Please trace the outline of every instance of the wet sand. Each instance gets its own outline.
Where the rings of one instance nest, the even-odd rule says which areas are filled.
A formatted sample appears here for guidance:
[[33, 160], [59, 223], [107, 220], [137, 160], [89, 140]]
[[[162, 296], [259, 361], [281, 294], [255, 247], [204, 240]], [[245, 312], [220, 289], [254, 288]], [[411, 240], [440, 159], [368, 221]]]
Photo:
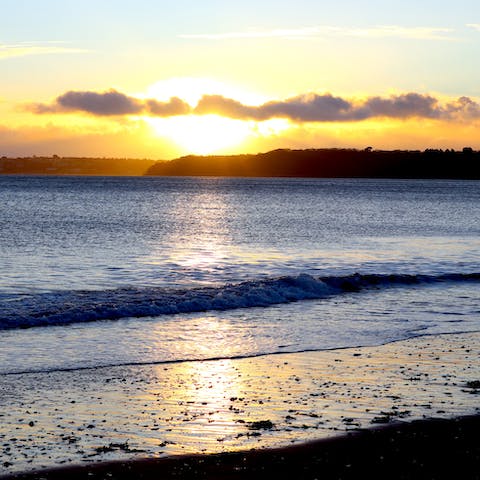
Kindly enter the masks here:
[[[175, 460], [161, 457], [183, 454], [222, 453], [255, 449], [254, 453], [216, 457], [194, 457], [194, 462], [231, 465], [233, 472], [223, 475], [212, 472], [207, 478], [242, 478], [242, 471], [237, 461], [254, 463], [244, 478], [256, 478], [268, 465], [278, 466], [272, 471], [278, 478], [303, 478], [280, 473], [294, 470], [305, 464], [311, 479], [321, 468], [331, 468], [317, 459], [327, 447], [332, 449], [327, 458], [338, 458], [331, 467], [333, 473], [352, 464], [338, 452], [366, 452], [358, 457], [365, 460], [376, 440], [387, 449], [379, 458], [398, 450], [396, 461], [403, 465], [409, 455], [415, 463], [425, 464], [427, 448], [433, 441], [453, 452], [451, 464], [458, 463], [462, 453], [478, 460], [478, 446], [466, 432], [468, 424], [478, 425], [478, 418], [453, 422], [428, 422], [442, 427], [409, 454], [405, 448], [431, 428], [413, 421], [420, 419], [444, 419], [480, 413], [480, 356], [480, 333], [415, 338], [377, 347], [275, 355], [243, 359], [206, 361], [2, 376], [0, 382], [0, 475], [73, 465], [85, 465], [76, 478], [143, 478], [153, 478], [154, 470], [173, 461], [187, 462], [184, 471], [173, 470], [183, 478], [189, 478], [187, 457]], [[121, 468], [122, 475], [129, 469], [140, 469], [129, 477], [107, 471], [96, 477], [92, 469], [101, 473], [106, 461], [130, 466]], [[405, 442], [392, 440], [400, 425], [405, 432], [409, 425], [417, 425], [414, 434], [407, 434]], [[273, 448], [302, 443], [287, 452], [296, 452], [283, 463], [279, 458], [290, 453], [277, 454]], [[385, 437], [378, 437], [378, 426], [395, 426]], [[63, 478], [44, 471], [29, 478]], [[304, 444], [309, 441], [326, 438], [328, 443]], [[264, 467], [255, 473], [257, 459], [262, 459]], [[439, 455], [437, 464], [445, 463], [449, 458]], [[357, 441], [356, 446], [345, 447], [346, 442]], [[442, 438], [440, 430], [451, 433]], [[395, 446], [404, 445], [403, 453]]]
[[444, 420], [423, 420], [349, 433], [332, 438], [290, 447], [221, 454], [177, 456], [165, 458], [100, 463], [96, 465], [59, 468], [39, 473], [18, 474], [11, 477], [20, 480], [62, 480], [66, 478], [73, 480], [96, 479], [128, 480], [133, 479], [207, 479], [211, 480], [230, 479], [317, 479], [381, 478], [396, 479], [443, 479], [460, 478], [464, 480], [480, 478], [480, 416]]

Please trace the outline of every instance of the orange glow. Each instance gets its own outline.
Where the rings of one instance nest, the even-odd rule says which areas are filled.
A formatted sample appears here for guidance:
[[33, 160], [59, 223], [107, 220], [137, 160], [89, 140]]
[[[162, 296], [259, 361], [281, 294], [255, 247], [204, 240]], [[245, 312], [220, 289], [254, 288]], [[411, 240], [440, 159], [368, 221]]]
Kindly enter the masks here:
[[146, 118], [147, 123], [151, 125], [155, 134], [160, 137], [166, 137], [170, 139], [189, 153], [202, 154], [207, 154], [214, 153], [226, 148], [234, 147], [240, 144], [248, 137], [250, 130], [248, 123], [238, 120], [229, 119], [216, 115], [196, 116], [192, 115], [166, 118]]
[[152, 127], [154, 135], [169, 139], [179, 146], [186, 153], [199, 154], [203, 155], [215, 153], [232, 153], [238, 151], [244, 151], [246, 142], [253, 139], [274, 136], [289, 128], [289, 122], [281, 119], [275, 119], [263, 122], [245, 121], [227, 118], [217, 115], [205, 115], [201, 116], [190, 115], [166, 118], [156, 118], [146, 117], [145, 121]]

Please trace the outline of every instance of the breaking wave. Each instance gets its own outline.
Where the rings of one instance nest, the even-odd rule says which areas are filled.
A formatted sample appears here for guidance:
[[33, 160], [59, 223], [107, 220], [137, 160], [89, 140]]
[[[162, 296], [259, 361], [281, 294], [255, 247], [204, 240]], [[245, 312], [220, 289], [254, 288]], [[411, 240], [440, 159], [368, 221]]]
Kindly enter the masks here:
[[480, 282], [480, 273], [449, 273], [436, 275], [384, 274], [358, 274], [339, 276], [316, 277], [306, 274], [248, 281], [215, 287], [167, 288], [158, 287], [126, 288], [98, 291], [64, 291], [26, 295], [10, 301], [0, 301], [0, 329], [24, 328], [126, 318], [133, 317], [137, 318], [214, 310], [226, 310], [242, 308], [261, 307], [305, 300], [319, 299], [348, 292], [360, 291], [364, 289], [392, 287], [398, 285], [428, 284], [442, 282]]

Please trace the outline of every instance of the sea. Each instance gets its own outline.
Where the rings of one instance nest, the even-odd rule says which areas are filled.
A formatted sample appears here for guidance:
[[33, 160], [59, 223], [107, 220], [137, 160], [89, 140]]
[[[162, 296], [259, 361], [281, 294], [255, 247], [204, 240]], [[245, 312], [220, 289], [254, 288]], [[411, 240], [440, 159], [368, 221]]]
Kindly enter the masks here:
[[122, 365], [130, 366], [207, 359], [252, 357], [260, 355], [378, 345], [419, 336], [480, 331], [480, 181], [449, 180], [154, 177], [1, 176], [0, 181], [0, 376], [17, 373], [65, 371]]

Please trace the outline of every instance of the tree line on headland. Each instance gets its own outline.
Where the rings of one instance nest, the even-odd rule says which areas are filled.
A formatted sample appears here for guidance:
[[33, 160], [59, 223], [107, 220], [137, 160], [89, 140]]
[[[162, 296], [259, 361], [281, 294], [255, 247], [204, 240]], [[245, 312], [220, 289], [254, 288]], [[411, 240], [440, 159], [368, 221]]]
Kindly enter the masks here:
[[167, 161], [156, 161], [144, 159], [74, 158], [57, 157], [0, 158], [0, 174], [87, 175], [138, 175], [161, 176], [219, 176], [264, 177], [369, 178], [433, 178], [480, 179], [480, 152], [466, 146], [462, 151], [433, 149], [419, 150], [375, 150], [369, 147], [363, 150], [353, 149], [308, 149], [300, 150], [280, 149], [258, 154], [198, 156], [190, 155]]
[[402, 150], [388, 151], [375, 150], [368, 148], [363, 150], [349, 149], [315, 149], [297, 150], [281, 149], [254, 155], [212, 156], [186, 156], [171, 161], [157, 162], [147, 171], [147, 175], [164, 175], [181, 176], [186, 175], [205, 176], [306, 177], [334, 178], [339, 177], [405, 178], [480, 178], [480, 154], [467, 147], [461, 151], [428, 149], [424, 151], [406, 151]]

